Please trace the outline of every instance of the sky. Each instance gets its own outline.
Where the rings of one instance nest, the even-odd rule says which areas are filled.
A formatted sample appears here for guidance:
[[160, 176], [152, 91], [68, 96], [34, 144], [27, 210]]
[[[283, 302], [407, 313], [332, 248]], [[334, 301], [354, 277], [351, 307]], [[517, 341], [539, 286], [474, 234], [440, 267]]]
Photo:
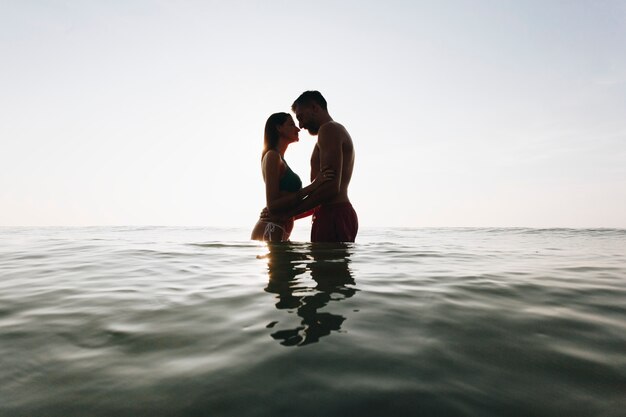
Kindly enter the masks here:
[[[317, 0], [313, 3], [272, 0], [196, 1], [10, 1], [0, 1], [0, 226], [162, 225], [167, 226], [253, 226], [265, 202], [260, 163], [264, 122], [271, 113], [289, 110], [292, 102], [305, 90], [319, 90], [327, 99], [331, 116], [347, 128], [355, 143], [356, 163], [349, 194], [362, 226], [425, 227], [626, 227], [626, 1], [495, 1], [489, 0], [409, 1]], [[302, 130], [299, 142], [289, 146], [285, 158], [306, 182], [315, 138]]]

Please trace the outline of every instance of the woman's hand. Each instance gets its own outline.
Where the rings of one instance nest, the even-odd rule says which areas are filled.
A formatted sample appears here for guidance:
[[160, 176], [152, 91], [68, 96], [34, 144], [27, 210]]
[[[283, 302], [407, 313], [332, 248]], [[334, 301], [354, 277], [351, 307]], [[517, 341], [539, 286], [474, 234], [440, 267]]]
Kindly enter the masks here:
[[317, 177], [315, 179], [312, 184], [314, 184], [316, 189], [317, 188], [322, 184], [326, 182], [334, 179], [336, 174], [334, 170], [330, 168], [326, 167], [324, 167], [319, 173]]

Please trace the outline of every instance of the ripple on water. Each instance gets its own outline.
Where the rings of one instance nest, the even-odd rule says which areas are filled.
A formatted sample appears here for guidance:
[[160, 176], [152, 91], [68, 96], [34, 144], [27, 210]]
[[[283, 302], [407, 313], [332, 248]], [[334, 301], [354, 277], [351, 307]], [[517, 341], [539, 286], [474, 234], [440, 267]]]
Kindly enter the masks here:
[[136, 415], [327, 415], [560, 415], [619, 416], [624, 407], [626, 326], [625, 231], [553, 229], [421, 229], [363, 230], [363, 243], [345, 245], [275, 244], [241, 241], [250, 231], [201, 228], [145, 228], [31, 229], [0, 229], [0, 342], [1, 415], [91, 416]]

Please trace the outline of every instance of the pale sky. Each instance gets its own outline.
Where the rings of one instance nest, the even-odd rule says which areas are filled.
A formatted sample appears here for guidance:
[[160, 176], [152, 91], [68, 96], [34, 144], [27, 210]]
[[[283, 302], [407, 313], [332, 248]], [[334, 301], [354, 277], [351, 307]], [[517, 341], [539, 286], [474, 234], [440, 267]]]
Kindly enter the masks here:
[[[96, 225], [253, 226], [265, 201], [260, 166], [263, 126], [270, 113], [289, 110], [291, 103], [304, 90], [317, 89], [327, 98], [330, 114], [350, 131], [358, 154], [350, 194], [362, 226], [626, 227], [626, 1], [396, 1], [94, 1], [0, 1], [0, 226]], [[306, 182], [314, 139], [305, 130], [285, 154], [290, 165]]]

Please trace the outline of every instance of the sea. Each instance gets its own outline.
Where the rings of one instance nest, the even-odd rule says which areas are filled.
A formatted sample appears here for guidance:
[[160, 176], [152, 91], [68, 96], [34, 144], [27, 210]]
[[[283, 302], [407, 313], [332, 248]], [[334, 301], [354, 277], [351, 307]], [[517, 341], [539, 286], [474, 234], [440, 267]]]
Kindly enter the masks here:
[[136, 416], [583, 416], [626, 417], [626, 229], [435, 228], [363, 228], [352, 244], [310, 244], [306, 240], [269, 244], [249, 240], [248, 228], [180, 227], [104, 227], [62, 228], [0, 227], [0, 417]]

